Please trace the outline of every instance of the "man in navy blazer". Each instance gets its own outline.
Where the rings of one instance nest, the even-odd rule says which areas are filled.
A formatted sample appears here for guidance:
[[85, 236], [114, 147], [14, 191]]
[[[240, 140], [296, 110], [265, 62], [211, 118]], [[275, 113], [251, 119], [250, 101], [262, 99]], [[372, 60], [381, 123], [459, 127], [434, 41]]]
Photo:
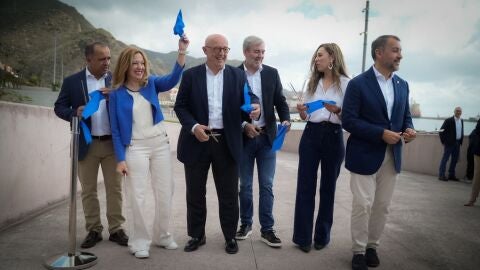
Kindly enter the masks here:
[[[216, 33], [206, 38], [203, 50], [207, 57], [206, 63], [184, 71], [174, 109], [182, 126], [178, 141], [177, 154], [178, 160], [184, 163], [187, 194], [187, 216], [188, 234], [191, 238], [183, 249], [187, 252], [192, 252], [205, 243], [206, 201], [206, 183], [209, 169], [211, 163], [219, 204], [219, 211], [221, 226], [225, 240], [225, 249], [228, 254], [238, 253], [238, 246], [235, 239], [235, 233], [238, 221], [238, 165], [240, 161], [242, 146], [242, 121], [248, 119], [248, 114], [242, 112], [240, 108], [244, 102], [244, 95], [243, 91], [246, 80], [245, 74], [237, 68], [225, 65], [229, 50], [227, 38]], [[251, 118], [257, 119], [260, 114], [260, 108], [257, 98], [249, 90], [254, 109], [250, 114]]]
[[[107, 207], [106, 212], [109, 225], [110, 240], [124, 246], [128, 244], [128, 238], [121, 227], [125, 220], [122, 214], [122, 190], [120, 174], [116, 173], [116, 163], [111, 136], [110, 124], [105, 100], [101, 100], [98, 111], [84, 121], [92, 133], [92, 141], [89, 146], [85, 140], [82, 128], [79, 135], [78, 173], [82, 189], [82, 202], [85, 218], [85, 224], [88, 234], [80, 247], [85, 248], [93, 247], [97, 242], [101, 241], [103, 228], [100, 216], [100, 206], [97, 194], [97, 178], [99, 166], [101, 165], [103, 174], [106, 193]], [[104, 95], [108, 95], [111, 78], [109, 70], [110, 62], [110, 51], [107, 45], [99, 42], [95, 42], [86, 46], [85, 53], [87, 64], [86, 68], [77, 73], [65, 78], [54, 108], [56, 115], [66, 121], [71, 122], [73, 116], [81, 117], [83, 110], [89, 99], [89, 93], [96, 90], [101, 90]]]
[[345, 166], [351, 173], [351, 179], [350, 184], [353, 196], [351, 221], [352, 247], [354, 255], [352, 261], [352, 269], [361, 270], [378, 266], [380, 262], [376, 250], [385, 225], [389, 207], [393, 193], [397, 176], [401, 168], [401, 153], [403, 141], [408, 142], [412, 141], [416, 136], [409, 110], [409, 88], [407, 83], [393, 72], [398, 70], [402, 58], [400, 40], [397, 36], [390, 35], [383, 35], [373, 41], [371, 51], [374, 64], [369, 70], [359, 75], [350, 81], [347, 88], [343, 104], [342, 115], [343, 128], [351, 133], [347, 142], [346, 151]]
[[236, 235], [236, 239], [241, 240], [247, 239], [252, 232], [253, 214], [253, 197], [252, 190], [255, 159], [257, 165], [259, 189], [259, 210], [258, 214], [261, 227], [261, 240], [271, 247], [280, 247], [282, 243], [275, 233], [274, 228], [273, 205], [274, 201], [273, 184], [276, 162], [276, 153], [271, 148], [276, 135], [277, 127], [275, 112], [276, 110], [283, 125], [290, 127], [290, 119], [289, 108], [285, 97], [282, 93], [283, 89], [278, 72], [275, 68], [263, 64], [265, 49], [265, 43], [261, 38], [254, 36], [247, 36], [243, 42], [244, 63], [238, 67], [246, 73], [248, 80], [253, 92], [260, 99], [262, 113], [258, 121], [244, 122], [244, 145], [240, 167], [240, 193], [239, 191], [241, 225]]
[[[464, 132], [464, 126], [463, 119], [461, 119], [462, 110], [461, 107], [456, 107], [454, 110], [454, 116], [446, 119], [445, 120], [440, 129], [444, 131], [439, 133], [440, 139], [443, 146], [444, 144], [444, 153], [441, 160], [439, 168], [439, 180], [444, 181], [452, 180], [453, 181], [459, 181], [455, 174], [455, 168], [459, 157], [460, 147], [463, 142]], [[449, 175], [447, 179], [445, 175], [446, 164], [451, 155], [451, 159], [449, 167]]]

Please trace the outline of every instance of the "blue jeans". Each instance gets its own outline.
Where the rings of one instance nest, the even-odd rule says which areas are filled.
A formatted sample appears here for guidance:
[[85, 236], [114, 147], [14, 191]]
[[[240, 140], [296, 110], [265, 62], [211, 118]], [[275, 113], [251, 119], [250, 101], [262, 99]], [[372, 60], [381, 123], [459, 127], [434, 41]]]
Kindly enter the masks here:
[[252, 188], [254, 164], [256, 159], [259, 185], [259, 219], [262, 233], [273, 229], [274, 222], [273, 213], [272, 215], [274, 197], [272, 189], [273, 181], [275, 172], [276, 156], [275, 152], [271, 151], [271, 147], [266, 134], [262, 134], [252, 139], [249, 138], [244, 141], [244, 148], [242, 153], [242, 157], [240, 165], [240, 189], [239, 193], [240, 205], [240, 213], [241, 223], [251, 225], [253, 222], [253, 199]]
[[319, 208], [316, 220], [315, 231], [313, 237], [315, 243], [322, 245], [327, 245], [330, 240], [330, 233], [333, 222], [334, 201], [336, 186], [336, 181], [339, 175], [345, 152], [342, 129], [340, 125], [320, 123], [312, 123], [308, 122], [304, 130], [299, 147], [299, 160], [296, 197], [295, 209], [293, 242], [300, 246], [309, 246], [312, 242], [313, 223], [317, 182], [317, 173], [321, 161], [320, 194]]
[[458, 161], [460, 148], [460, 143], [458, 140], [452, 145], [444, 145], [444, 153], [440, 164], [439, 171], [439, 175], [440, 177], [445, 176], [446, 164], [451, 155], [451, 159], [449, 169], [449, 177], [455, 177], [455, 169], [457, 161]]

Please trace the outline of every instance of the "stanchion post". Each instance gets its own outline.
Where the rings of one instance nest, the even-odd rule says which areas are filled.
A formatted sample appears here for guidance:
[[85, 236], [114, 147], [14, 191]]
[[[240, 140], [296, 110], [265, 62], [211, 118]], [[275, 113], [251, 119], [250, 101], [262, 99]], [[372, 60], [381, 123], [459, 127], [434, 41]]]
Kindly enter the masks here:
[[71, 125], [72, 131], [71, 148], [70, 146], [71, 160], [70, 204], [69, 217], [69, 226], [68, 230], [69, 238], [68, 250], [67, 254], [62, 254], [51, 257], [44, 262], [44, 266], [49, 269], [83, 269], [88, 268], [96, 264], [98, 260], [94, 254], [86, 252], [76, 252], [76, 204], [77, 182], [78, 157], [79, 137], [79, 120], [77, 116], [73, 116]]

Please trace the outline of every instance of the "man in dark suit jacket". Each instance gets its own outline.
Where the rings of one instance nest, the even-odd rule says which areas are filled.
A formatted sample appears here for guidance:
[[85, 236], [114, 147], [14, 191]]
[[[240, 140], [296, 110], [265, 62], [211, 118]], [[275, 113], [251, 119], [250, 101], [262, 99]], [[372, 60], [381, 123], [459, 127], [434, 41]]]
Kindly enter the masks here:
[[261, 240], [271, 247], [281, 247], [281, 241], [275, 234], [273, 228], [274, 220], [272, 211], [273, 207], [274, 197], [272, 189], [275, 171], [276, 155], [272, 149], [272, 143], [275, 138], [277, 129], [275, 112], [275, 108], [283, 125], [290, 126], [290, 117], [288, 105], [282, 92], [283, 88], [277, 70], [269, 66], [262, 64], [265, 51], [265, 45], [263, 40], [255, 36], [250, 36], [244, 39], [243, 50], [245, 61], [239, 68], [245, 72], [253, 93], [260, 98], [262, 113], [258, 121], [253, 121], [252, 123], [244, 122], [244, 145], [240, 167], [240, 190], [239, 194], [241, 226], [236, 235], [236, 239], [242, 240], [248, 238], [252, 231], [253, 215], [253, 199], [252, 188], [254, 164], [256, 159], [257, 164], [259, 187], [259, 219], [261, 226]]
[[[98, 110], [89, 118], [84, 120], [91, 132], [93, 140], [89, 146], [86, 142], [82, 128], [80, 132], [78, 161], [79, 159], [78, 174], [82, 189], [82, 201], [85, 217], [85, 224], [88, 234], [80, 247], [85, 248], [93, 247], [97, 242], [101, 241], [103, 228], [100, 216], [100, 207], [97, 194], [97, 177], [99, 168], [101, 164], [106, 192], [107, 206], [106, 212], [109, 225], [110, 240], [126, 247], [128, 239], [121, 226], [126, 221], [122, 214], [122, 191], [120, 174], [116, 173], [116, 163], [111, 136], [110, 126], [106, 102], [102, 99]], [[81, 71], [64, 79], [61, 90], [54, 107], [56, 115], [66, 121], [71, 122], [73, 116], [81, 117], [85, 105], [89, 100], [89, 92], [100, 90], [108, 97], [111, 75], [109, 71], [110, 61], [110, 51], [107, 45], [99, 42], [95, 42], [86, 46], [85, 55], [87, 62], [87, 67]]]
[[347, 142], [346, 151], [345, 166], [351, 173], [351, 180], [350, 184], [353, 196], [351, 223], [352, 244], [352, 250], [354, 254], [352, 261], [352, 269], [365, 270], [369, 267], [376, 267], [380, 263], [376, 252], [386, 221], [388, 210], [393, 193], [397, 175], [401, 169], [401, 153], [403, 141], [408, 142], [416, 137], [409, 110], [409, 88], [407, 82], [393, 73], [398, 69], [402, 58], [400, 41], [398, 37], [391, 35], [385, 35], [378, 38], [373, 42], [371, 51], [374, 62], [373, 67], [351, 80], [348, 85], [343, 103], [342, 116], [343, 128], [351, 133]]
[[[238, 246], [235, 239], [235, 232], [238, 221], [238, 165], [240, 161], [242, 148], [242, 121], [248, 119], [248, 114], [242, 113], [240, 108], [244, 102], [244, 95], [243, 91], [246, 80], [245, 74], [237, 68], [225, 65], [229, 50], [227, 38], [216, 33], [206, 38], [203, 50], [207, 57], [206, 63], [192, 68], [184, 72], [177, 97], [174, 109], [182, 126], [178, 141], [177, 156], [178, 160], [184, 163], [187, 193], [187, 212], [188, 234], [191, 238], [183, 249], [187, 252], [193, 251], [205, 243], [206, 199], [206, 183], [209, 169], [211, 163], [219, 204], [220, 220], [223, 233], [226, 241], [225, 247], [226, 253], [233, 254], [238, 252]], [[249, 115], [256, 120], [260, 114], [260, 108], [257, 98], [250, 92], [254, 109]]]
[[[460, 118], [463, 110], [459, 107], [454, 108], [454, 116], [446, 119], [445, 120], [441, 127], [442, 132], [439, 133], [440, 138], [441, 142], [444, 146], [444, 153], [440, 163], [439, 170], [439, 180], [444, 181], [452, 180], [455, 181], [460, 181], [455, 175], [455, 169], [458, 159], [461, 145], [463, 141], [464, 133], [464, 126], [463, 119]], [[449, 169], [449, 176], [447, 179], [445, 175], [446, 164], [451, 155], [451, 159]]]

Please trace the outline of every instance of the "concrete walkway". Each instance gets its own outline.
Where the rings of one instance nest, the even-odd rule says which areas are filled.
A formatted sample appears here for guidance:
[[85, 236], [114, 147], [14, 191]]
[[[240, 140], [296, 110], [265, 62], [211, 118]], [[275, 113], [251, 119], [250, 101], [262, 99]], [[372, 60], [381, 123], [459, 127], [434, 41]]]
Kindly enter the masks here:
[[[330, 244], [324, 249], [320, 251], [313, 250], [307, 254], [300, 251], [291, 243], [295, 199], [298, 158], [296, 154], [280, 152], [277, 161], [277, 176], [274, 185], [275, 199], [274, 212], [276, 220], [275, 228], [283, 243], [283, 247], [279, 249], [272, 249], [260, 241], [258, 218], [255, 212], [254, 221], [254, 232], [250, 239], [239, 242], [239, 253], [234, 255], [226, 255], [218, 217], [218, 206], [213, 180], [210, 175], [207, 191], [208, 201], [208, 215], [206, 229], [207, 244], [194, 253], [184, 253], [183, 247], [188, 238], [186, 234], [186, 213], [185, 188], [183, 166], [176, 159], [174, 171], [176, 185], [173, 211], [172, 230], [180, 249], [172, 251], [152, 246], [149, 259], [140, 260], [129, 254], [128, 249], [108, 241], [108, 233], [103, 231], [104, 240], [88, 251], [98, 256], [99, 262], [92, 269], [176, 269], [201, 270], [248, 269], [277, 270], [284, 269], [350, 269], [351, 254], [350, 223], [351, 196], [348, 171], [342, 170], [337, 186], [334, 222]], [[470, 192], [471, 185], [461, 182], [442, 182], [431, 176], [403, 172], [398, 180], [389, 218], [379, 250], [381, 265], [376, 269], [473, 269], [480, 269], [480, 206], [470, 207], [463, 206]], [[66, 202], [21, 224], [0, 232], [0, 269], [43, 269], [42, 264], [45, 258], [67, 251], [68, 223], [68, 203]], [[77, 200], [77, 247], [85, 236], [83, 213], [80, 200]], [[153, 216], [153, 199], [150, 195], [147, 200], [147, 207]], [[104, 188], [101, 184], [99, 191], [102, 203], [104, 200]], [[258, 192], [258, 186], [254, 185], [254, 191]], [[104, 226], [107, 218], [102, 217]], [[105, 212], [104, 202], [101, 209]], [[259, 200], [255, 197], [256, 206]]]

